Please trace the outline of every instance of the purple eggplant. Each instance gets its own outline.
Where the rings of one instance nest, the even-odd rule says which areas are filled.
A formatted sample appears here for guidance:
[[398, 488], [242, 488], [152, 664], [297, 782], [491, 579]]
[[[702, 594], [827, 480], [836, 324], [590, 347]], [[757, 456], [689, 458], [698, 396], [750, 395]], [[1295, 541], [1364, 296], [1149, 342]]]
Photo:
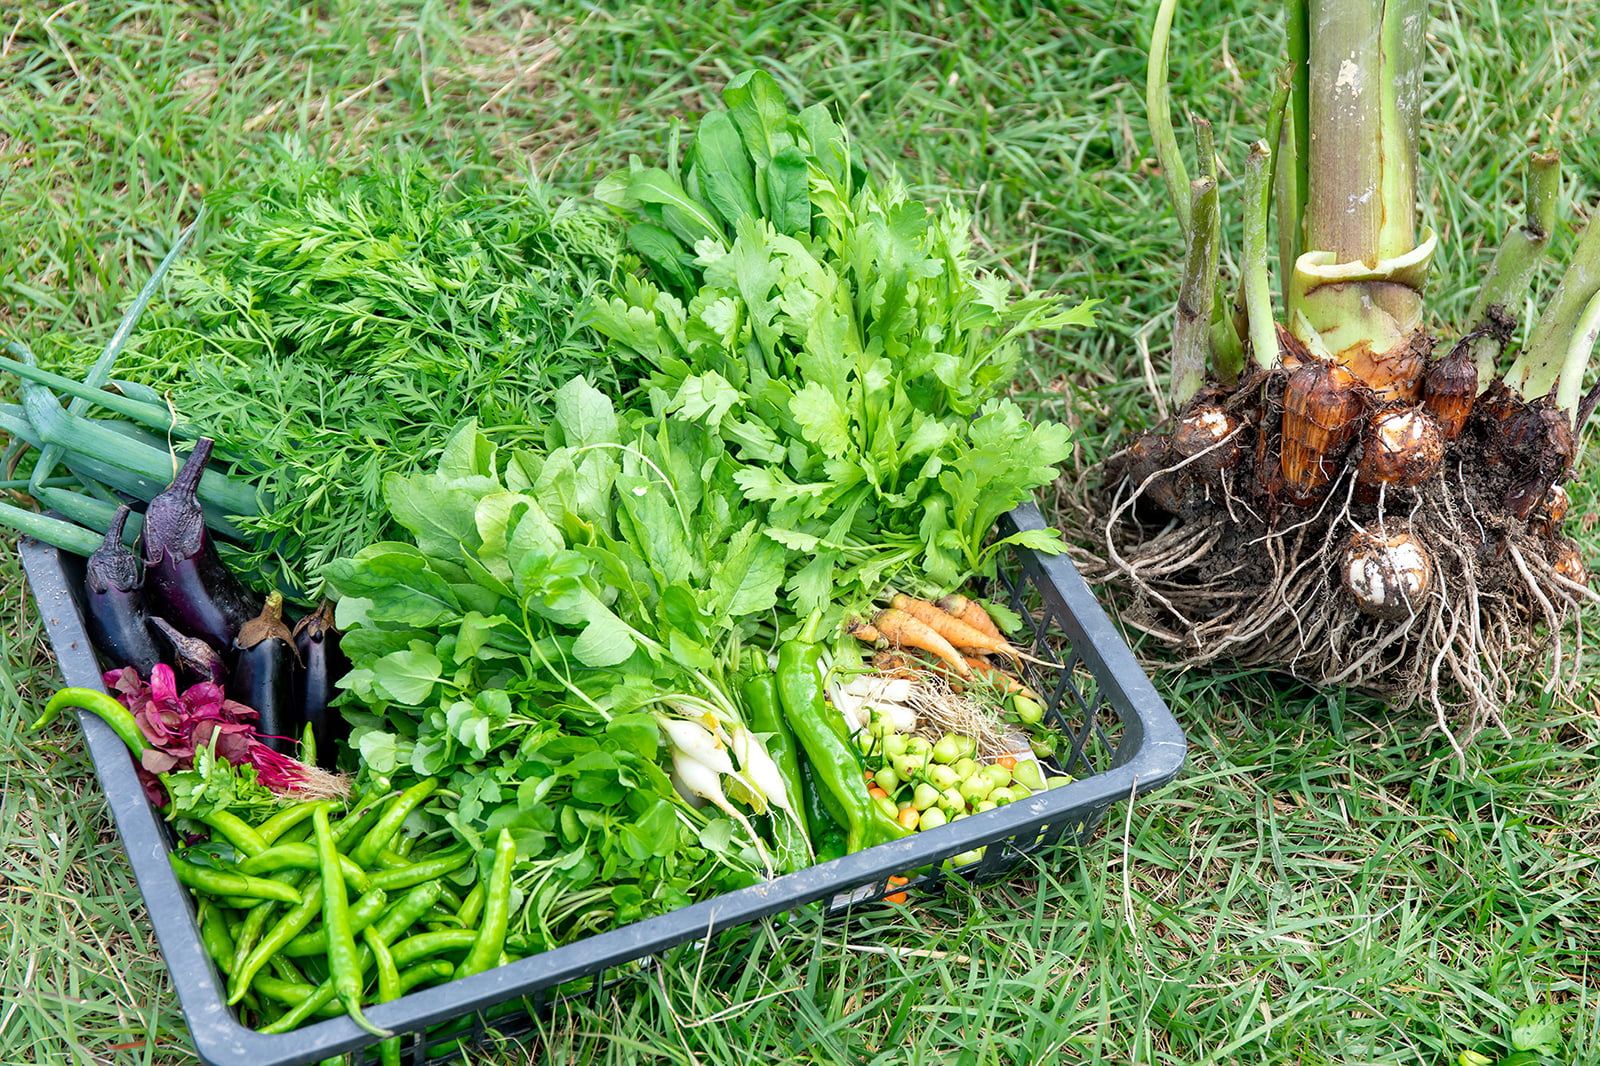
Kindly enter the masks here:
[[202, 682], [209, 682], [220, 687], [225, 685], [229, 671], [224, 657], [206, 641], [183, 634], [162, 618], [155, 617], [150, 620], [173, 648], [173, 660], [179, 674], [186, 684], [190, 685]]
[[91, 640], [97, 650], [116, 668], [133, 666], [143, 678], [149, 679], [152, 668], [162, 659], [152, 632], [144, 594], [144, 571], [139, 559], [123, 542], [123, 533], [130, 508], [124, 504], [115, 511], [103, 543], [88, 557], [85, 574], [87, 624]]
[[151, 608], [183, 632], [204, 639], [219, 651], [229, 648], [241, 626], [257, 612], [254, 599], [221, 562], [206, 526], [196, 491], [212, 450], [213, 441], [200, 437], [172, 484], [150, 501], [144, 519], [142, 543]]
[[259, 714], [254, 727], [259, 738], [274, 750], [287, 755], [295, 750], [303, 723], [296, 709], [297, 688], [295, 675], [298, 662], [292, 632], [282, 619], [283, 599], [282, 594], [274, 590], [268, 596], [260, 614], [242, 624], [232, 646], [235, 658], [229, 692], [232, 698], [253, 708]]
[[331, 704], [338, 691], [336, 684], [350, 665], [340, 649], [340, 631], [334, 627], [332, 602], [324, 600], [315, 611], [301, 618], [293, 630], [293, 639], [301, 664], [300, 680], [301, 710], [306, 721], [312, 728], [317, 761], [325, 768], [333, 769], [336, 757], [336, 745], [348, 736], [348, 724]]

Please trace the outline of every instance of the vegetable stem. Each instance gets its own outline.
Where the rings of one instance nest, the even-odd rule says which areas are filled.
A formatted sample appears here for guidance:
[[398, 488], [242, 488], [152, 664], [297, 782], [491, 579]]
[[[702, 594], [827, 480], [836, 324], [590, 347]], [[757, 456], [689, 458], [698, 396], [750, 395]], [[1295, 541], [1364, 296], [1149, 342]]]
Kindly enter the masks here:
[[[1153, 30], [1146, 74], [1146, 109], [1158, 165], [1187, 243], [1191, 230], [1191, 206], [1189, 198], [1189, 180], [1172, 125], [1168, 92], [1168, 49], [1177, 0], [1161, 0]], [[1202, 170], [1207, 165], [1201, 161]]]
[[[1508, 386], [1526, 399], [1541, 397], [1554, 388], [1558, 375], [1573, 376], [1568, 368], [1570, 347], [1579, 330], [1579, 320], [1586, 307], [1600, 290], [1600, 225], [1591, 218], [1585, 229], [1570, 264], [1533, 329], [1526, 347], [1513, 362], [1504, 377]], [[1582, 365], [1573, 368], [1581, 375]]]
[[1270, 180], [1272, 151], [1267, 142], [1259, 141], [1253, 144], [1247, 158], [1246, 201], [1241, 287], [1244, 293], [1252, 357], [1256, 365], [1270, 370], [1278, 362], [1278, 345], [1271, 304], [1267, 250], [1267, 191]]
[[1546, 251], [1553, 232], [1560, 190], [1560, 167], [1557, 152], [1535, 154], [1529, 161], [1527, 180], [1526, 211], [1523, 221], [1511, 230], [1495, 256], [1467, 316], [1466, 333], [1480, 333], [1469, 344], [1477, 371], [1480, 392], [1494, 380], [1496, 365], [1506, 340], [1502, 327], [1491, 321], [1492, 309], [1499, 309], [1496, 316], [1515, 323], [1533, 276]]

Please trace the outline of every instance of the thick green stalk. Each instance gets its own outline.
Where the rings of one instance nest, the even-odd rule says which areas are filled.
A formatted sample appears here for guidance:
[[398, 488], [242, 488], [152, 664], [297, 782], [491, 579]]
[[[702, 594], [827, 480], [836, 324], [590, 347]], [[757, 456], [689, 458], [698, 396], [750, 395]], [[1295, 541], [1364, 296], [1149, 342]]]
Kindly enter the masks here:
[[[1572, 377], [1572, 370], [1566, 368], [1570, 346], [1585, 308], [1600, 290], [1600, 223], [1590, 218], [1571, 262], [1531, 333], [1527, 346], [1519, 355], [1505, 375], [1506, 384], [1523, 397], [1531, 399], [1543, 396], [1554, 387], [1558, 376]], [[1576, 369], [1581, 377], [1583, 367], [1579, 365]]]
[[1600, 335], [1600, 294], [1596, 294], [1587, 304], [1570, 341], [1556, 389], [1556, 405], [1573, 417], [1583, 394], [1582, 386], [1586, 369]]
[[1190, 214], [1189, 181], [1172, 124], [1168, 91], [1168, 49], [1177, 0], [1161, 0], [1152, 34], [1146, 77], [1146, 110], [1156, 157], [1174, 210], [1177, 215], [1187, 244], [1191, 226]]
[[1211, 354], [1210, 327], [1217, 281], [1219, 217], [1217, 187], [1214, 178], [1204, 177], [1191, 182], [1191, 233], [1179, 295], [1173, 343], [1171, 388], [1174, 406], [1179, 409], [1194, 395], [1204, 381]]
[[1383, 395], [1408, 392], [1414, 384], [1388, 357], [1422, 322], [1421, 294], [1436, 238], [1430, 231], [1418, 238], [1415, 215], [1416, 129], [1421, 96], [1420, 74], [1424, 21], [1423, 0], [1313, 0], [1309, 4], [1309, 194], [1304, 206], [1306, 250], [1298, 257], [1285, 301], [1292, 330], [1312, 350], [1325, 350]]
[[1268, 260], [1268, 189], [1271, 179], [1272, 150], [1266, 142], [1258, 141], [1252, 147], [1247, 159], [1248, 171], [1246, 179], [1246, 213], [1244, 221], [1244, 243], [1241, 267], [1241, 287], [1244, 294], [1252, 358], [1260, 368], [1270, 369], [1277, 365], [1279, 354], [1269, 284], [1270, 270]]
[[1466, 333], [1481, 332], [1469, 345], [1477, 369], [1480, 391], [1487, 388], [1494, 378], [1497, 362], [1505, 344], [1504, 334], [1490, 323], [1491, 308], [1515, 323], [1533, 276], [1547, 249], [1553, 231], [1560, 190], [1560, 168], [1558, 155], [1553, 152], [1536, 154], [1530, 159], [1526, 198], [1526, 214], [1523, 222], [1510, 231], [1491, 264], [1467, 317]]

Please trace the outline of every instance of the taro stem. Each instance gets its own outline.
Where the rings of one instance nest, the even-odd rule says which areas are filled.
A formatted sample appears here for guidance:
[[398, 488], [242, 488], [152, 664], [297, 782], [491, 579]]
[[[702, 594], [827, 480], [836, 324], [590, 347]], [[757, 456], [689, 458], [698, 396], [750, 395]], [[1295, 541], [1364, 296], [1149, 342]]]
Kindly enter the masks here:
[[1527, 344], [1505, 375], [1506, 385], [1526, 399], [1539, 398], [1549, 393], [1561, 378], [1562, 392], [1569, 394], [1570, 403], [1557, 402], [1570, 416], [1575, 408], [1587, 359], [1587, 350], [1580, 359], [1572, 355], [1574, 341], [1582, 337], [1580, 318], [1584, 316], [1585, 309], [1600, 291], [1600, 225], [1591, 218], [1572, 260], [1535, 326]]
[[1479, 392], [1493, 382], [1497, 361], [1513, 329], [1533, 275], [1547, 249], [1553, 229], [1560, 188], [1559, 156], [1553, 152], [1533, 155], [1529, 163], [1525, 219], [1511, 230], [1496, 254], [1468, 314], [1466, 332], [1472, 335], [1468, 349], [1477, 370]]
[[1306, 251], [1298, 258], [1289, 286], [1287, 309], [1291, 331], [1311, 350], [1347, 366], [1382, 399], [1415, 399], [1423, 363], [1407, 341], [1422, 322], [1421, 291], [1436, 238], [1429, 232], [1418, 241], [1415, 218], [1416, 130], [1421, 95], [1420, 80], [1424, 18], [1423, 0], [1308, 0], [1308, 191], [1304, 209]]
[[1277, 365], [1279, 352], [1271, 302], [1267, 245], [1269, 198], [1272, 152], [1266, 141], [1256, 141], [1247, 156], [1246, 197], [1241, 285], [1245, 298], [1248, 327], [1253, 360], [1261, 368], [1270, 369]]
[[1205, 377], [1210, 353], [1210, 322], [1215, 295], [1218, 260], [1218, 197], [1215, 179], [1202, 178], [1191, 182], [1190, 196], [1193, 239], [1189, 243], [1179, 295], [1173, 338], [1172, 371], [1172, 395], [1175, 406], [1180, 408], [1197, 392]]
[[[1168, 91], [1168, 48], [1177, 0], [1162, 0], [1153, 27], [1146, 77], [1146, 111], [1158, 164], [1187, 244], [1191, 230], [1191, 205], [1189, 197], [1189, 182], [1172, 124]], [[1201, 165], [1205, 170], [1208, 164], [1202, 158]]]

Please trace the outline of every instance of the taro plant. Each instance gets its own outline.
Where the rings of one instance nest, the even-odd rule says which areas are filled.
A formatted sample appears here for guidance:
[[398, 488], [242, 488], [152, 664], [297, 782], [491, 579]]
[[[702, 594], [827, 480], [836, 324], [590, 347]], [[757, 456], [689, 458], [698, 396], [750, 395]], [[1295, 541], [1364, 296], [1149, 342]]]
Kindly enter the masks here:
[[[1561, 173], [1555, 155], [1536, 155], [1530, 162], [1526, 219], [1504, 242], [1465, 321], [1451, 333], [1434, 330], [1424, 314], [1427, 276], [1440, 242], [1416, 214], [1425, 0], [1302, 0], [1290, 4], [1288, 59], [1263, 138], [1248, 153], [1237, 284], [1222, 281], [1216, 156], [1210, 126], [1195, 120], [1196, 174], [1191, 178], [1172, 122], [1166, 71], [1176, 0], [1162, 0], [1152, 35], [1146, 98], [1156, 152], [1187, 247], [1170, 357], [1173, 418], [1141, 434], [1107, 461], [1103, 491], [1084, 494], [1084, 526], [1105, 549], [1097, 577], [1133, 587], [1125, 619], [1190, 660], [1282, 668], [1315, 683], [1359, 686], [1388, 693], [1399, 703], [1429, 702], [1452, 735], [1468, 737], [1494, 718], [1533, 645], [1554, 640], [1592, 592], [1575, 544], [1562, 533], [1577, 435], [1600, 392], [1583, 393], [1584, 373], [1600, 327], [1600, 225], [1588, 225], [1564, 274], [1532, 322], [1519, 320], [1555, 223]], [[1281, 301], [1272, 304], [1271, 260], [1277, 258]]]

